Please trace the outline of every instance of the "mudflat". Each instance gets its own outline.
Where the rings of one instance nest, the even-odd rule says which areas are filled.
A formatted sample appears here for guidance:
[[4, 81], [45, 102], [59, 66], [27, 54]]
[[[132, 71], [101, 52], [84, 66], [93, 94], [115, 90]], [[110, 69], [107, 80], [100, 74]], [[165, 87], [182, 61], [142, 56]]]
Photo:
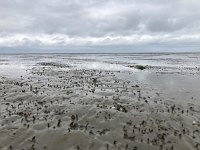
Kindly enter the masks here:
[[[198, 91], [200, 89], [199, 62], [200, 55], [194, 54], [120, 54], [116, 55], [112, 54], [92, 54], [88, 55], [74, 54], [58, 54], [38, 55], [29, 54], [27, 55], [1, 55], [0, 60], [0, 143], [0, 149], [5, 150], [115, 150], [196, 150], [200, 149], [200, 99]], [[143, 69], [138, 68], [137, 65], [143, 65]], [[181, 62], [185, 62], [183, 67]]]

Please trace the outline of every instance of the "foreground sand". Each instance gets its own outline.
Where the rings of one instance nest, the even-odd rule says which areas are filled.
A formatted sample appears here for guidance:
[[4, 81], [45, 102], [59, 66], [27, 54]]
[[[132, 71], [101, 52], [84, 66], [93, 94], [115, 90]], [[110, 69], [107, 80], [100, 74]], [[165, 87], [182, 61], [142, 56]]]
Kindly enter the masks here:
[[0, 100], [1, 104], [0, 113], [0, 149], [5, 150], [91, 150], [160, 150], [196, 150], [200, 149], [200, 106], [189, 103], [180, 103], [167, 100], [157, 91], [134, 81], [130, 81], [123, 79], [118, 76], [120, 72], [110, 71], [86, 70], [70, 70], [68, 71], [52, 69], [52, 65], [48, 64], [42, 64], [46, 67], [37, 67], [33, 68], [28, 76], [23, 76], [17, 79], [13, 79], [4, 77], [0, 78]]

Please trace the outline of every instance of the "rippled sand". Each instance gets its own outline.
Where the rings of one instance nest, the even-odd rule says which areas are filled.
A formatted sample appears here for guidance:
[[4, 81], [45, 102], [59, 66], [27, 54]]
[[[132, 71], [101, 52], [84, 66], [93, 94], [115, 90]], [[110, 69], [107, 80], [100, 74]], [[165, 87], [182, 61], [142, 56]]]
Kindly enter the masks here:
[[[122, 63], [123, 58], [125, 59], [129, 56], [99, 56], [95, 55], [91, 56], [67, 56], [60, 55], [52, 58], [52, 55], [44, 56], [27, 56], [19, 55], [15, 61], [9, 58], [5, 62], [9, 64], [21, 65], [23, 71], [15, 73], [15, 69], [10, 68], [9, 72], [2, 72], [0, 80], [0, 100], [1, 104], [0, 111], [0, 149], [5, 150], [9, 149], [40, 150], [90, 150], [117, 150], [151, 150], [160, 149], [177, 150], [200, 149], [200, 106], [198, 102], [198, 94], [194, 96], [189, 88], [183, 89], [188, 92], [188, 99], [179, 99], [179, 96], [166, 94], [170, 89], [165, 89], [165, 86], [161, 86], [153, 83], [160, 80], [152, 80], [152, 76], [156, 75], [161, 78], [164, 76], [163, 72], [170, 74], [173, 72], [174, 83], [178, 83], [179, 77], [196, 79], [192, 82], [198, 82], [198, 68], [189, 70], [175, 66], [172, 71], [161, 66], [161, 70], [152, 65], [148, 67], [143, 71], [127, 67], [136, 63], [129, 61]], [[142, 78], [138, 76], [147, 74], [149, 75]], [[182, 94], [177, 89], [177, 93]], [[182, 76], [180, 72], [184, 73]], [[178, 79], [174, 78], [176, 75]]]

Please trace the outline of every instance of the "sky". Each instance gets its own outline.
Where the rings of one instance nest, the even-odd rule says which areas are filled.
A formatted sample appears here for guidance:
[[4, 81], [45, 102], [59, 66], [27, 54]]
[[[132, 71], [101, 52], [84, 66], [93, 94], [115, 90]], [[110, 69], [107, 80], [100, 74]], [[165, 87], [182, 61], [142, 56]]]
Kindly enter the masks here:
[[193, 51], [200, 51], [200, 0], [0, 0], [0, 52], [73, 52], [154, 52], [170, 51], [175, 52], [184, 51], [188, 52]]

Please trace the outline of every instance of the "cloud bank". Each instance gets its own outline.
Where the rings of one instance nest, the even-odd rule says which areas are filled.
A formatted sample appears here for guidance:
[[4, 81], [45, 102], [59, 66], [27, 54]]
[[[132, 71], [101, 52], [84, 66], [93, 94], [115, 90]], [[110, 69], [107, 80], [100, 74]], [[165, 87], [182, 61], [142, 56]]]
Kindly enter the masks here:
[[198, 46], [200, 42], [200, 0], [36, 0], [32, 1], [22, 0], [0, 0], [0, 47], [53, 47], [94, 46], [100, 46], [111, 45], [115, 46], [122, 45], [142, 46], [157, 45], [194, 45]]

